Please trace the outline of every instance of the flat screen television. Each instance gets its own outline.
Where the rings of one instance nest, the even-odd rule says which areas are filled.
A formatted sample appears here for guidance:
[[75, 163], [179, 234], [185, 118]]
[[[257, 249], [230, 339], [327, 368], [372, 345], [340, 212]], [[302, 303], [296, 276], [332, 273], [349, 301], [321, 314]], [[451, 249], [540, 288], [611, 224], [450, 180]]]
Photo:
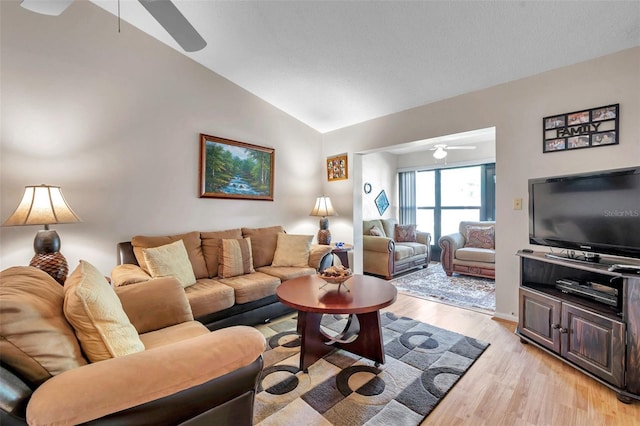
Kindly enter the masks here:
[[529, 179], [529, 242], [532, 244], [567, 249], [561, 255], [568, 258], [597, 262], [606, 260], [600, 258], [600, 254], [605, 254], [640, 259], [640, 166], [629, 168], [543, 178]]

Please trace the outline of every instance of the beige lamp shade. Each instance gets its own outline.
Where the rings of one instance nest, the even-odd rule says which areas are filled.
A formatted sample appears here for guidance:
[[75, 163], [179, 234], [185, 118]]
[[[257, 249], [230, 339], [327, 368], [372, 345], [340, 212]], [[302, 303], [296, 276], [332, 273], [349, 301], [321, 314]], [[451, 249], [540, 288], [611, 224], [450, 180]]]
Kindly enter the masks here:
[[80, 222], [79, 218], [71, 209], [65, 200], [60, 187], [45, 185], [38, 186], [26, 186], [22, 200], [14, 212], [1, 226], [38, 225], [44, 225], [44, 229], [39, 231], [34, 240], [34, 247], [35, 255], [31, 260], [30, 265], [46, 272], [63, 285], [66, 279], [68, 271], [67, 261], [60, 251], [60, 238], [56, 231], [48, 229], [50, 224], [56, 224]]
[[22, 200], [14, 212], [3, 224], [3, 226], [30, 225], [43, 225], [80, 222], [79, 217], [74, 213], [65, 200], [60, 187], [45, 185], [38, 186], [26, 186]]
[[338, 216], [337, 212], [333, 208], [330, 198], [323, 195], [317, 198], [315, 205], [310, 214], [310, 216], [316, 216], [321, 217], [319, 224], [320, 229], [317, 236], [318, 244], [327, 245], [331, 244], [331, 235], [329, 229], [329, 221], [326, 216]]
[[331, 201], [329, 197], [323, 195], [317, 198], [316, 203], [309, 216], [327, 217], [325, 216], [338, 216], [337, 212], [333, 208]]

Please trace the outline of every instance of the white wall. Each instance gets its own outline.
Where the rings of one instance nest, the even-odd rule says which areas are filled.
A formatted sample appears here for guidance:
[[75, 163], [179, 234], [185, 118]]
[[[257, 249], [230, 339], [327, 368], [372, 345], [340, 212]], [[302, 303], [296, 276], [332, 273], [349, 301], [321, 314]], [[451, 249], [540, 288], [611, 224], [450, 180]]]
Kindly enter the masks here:
[[[488, 127], [496, 127], [497, 227], [496, 316], [507, 317], [517, 316], [518, 260], [514, 254], [517, 250], [528, 246], [527, 179], [535, 177], [639, 165], [640, 159], [640, 48], [633, 48], [615, 54], [423, 106], [342, 129], [323, 135], [325, 153], [348, 145], [350, 153], [364, 152], [408, 142]], [[620, 145], [542, 154], [542, 117], [615, 103], [620, 103]], [[523, 210], [512, 210], [512, 198], [523, 198]], [[357, 235], [359, 227], [354, 227], [352, 239], [357, 242], [362, 237]], [[353, 188], [353, 198], [360, 196], [361, 187]], [[328, 187], [324, 192], [333, 197], [332, 188]], [[337, 236], [346, 240], [348, 235]]]
[[[362, 185], [360, 188], [363, 203], [362, 210], [362, 215], [365, 220], [381, 218], [398, 218], [399, 207], [398, 200], [398, 194], [397, 175], [396, 171], [397, 165], [397, 156], [389, 153], [374, 153], [363, 156], [363, 160], [362, 171], [363, 181], [371, 184], [372, 189], [369, 194], [365, 194]], [[389, 202], [389, 207], [381, 216], [375, 203], [376, 198], [380, 193], [384, 190]]]
[[[316, 197], [321, 193], [323, 170], [320, 134], [267, 103], [122, 21], [122, 33], [118, 33], [115, 17], [89, 2], [75, 1], [59, 18], [40, 15], [20, 8], [17, 1], [1, 2], [1, 76], [0, 215], [3, 222], [18, 205], [25, 185], [48, 183], [62, 186], [66, 198], [83, 223], [52, 226], [61, 236], [63, 252], [72, 270], [81, 258], [95, 264], [106, 275], [116, 263], [116, 244], [137, 234], [160, 235], [196, 230], [218, 230], [244, 226], [253, 227], [281, 224], [290, 232], [316, 234], [318, 227], [316, 218], [308, 216]], [[198, 198], [199, 133], [208, 134], [275, 148], [275, 202]], [[28, 263], [33, 254], [32, 243], [38, 226], [0, 228], [0, 268]]]

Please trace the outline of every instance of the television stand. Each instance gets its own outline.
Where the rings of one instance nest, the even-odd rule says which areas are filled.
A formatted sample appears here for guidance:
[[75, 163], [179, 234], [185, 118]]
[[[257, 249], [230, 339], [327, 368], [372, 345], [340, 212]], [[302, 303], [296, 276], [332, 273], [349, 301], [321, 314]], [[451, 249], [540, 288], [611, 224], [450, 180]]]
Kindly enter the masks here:
[[580, 261], [534, 252], [520, 250], [517, 254], [520, 258], [519, 320], [516, 332], [523, 343], [530, 343], [568, 364], [613, 390], [621, 402], [628, 403], [640, 399], [640, 275], [609, 270], [609, 264]]
[[586, 255], [574, 255], [562, 253], [545, 253], [544, 256], [553, 259], [563, 260], [573, 262], [577, 262], [589, 264], [597, 264], [611, 266], [617, 262], [613, 259], [602, 257], [598, 254]]

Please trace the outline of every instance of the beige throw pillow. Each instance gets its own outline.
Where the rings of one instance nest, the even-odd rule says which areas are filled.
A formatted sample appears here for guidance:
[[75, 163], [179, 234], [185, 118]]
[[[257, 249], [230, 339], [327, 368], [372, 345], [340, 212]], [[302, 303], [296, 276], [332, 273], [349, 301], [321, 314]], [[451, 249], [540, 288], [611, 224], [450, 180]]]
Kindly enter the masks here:
[[184, 288], [188, 287], [196, 283], [196, 278], [193, 271], [192, 264], [190, 263], [186, 249], [182, 240], [179, 240], [172, 243], [158, 247], [152, 248], [147, 248], [142, 250], [144, 258], [151, 276], [154, 278], [167, 277], [173, 277], [177, 279]]
[[93, 266], [85, 261], [81, 260], [79, 265], [67, 279], [64, 286], [64, 315], [74, 328], [77, 337], [84, 352], [91, 362], [95, 362], [107, 359], [126, 355], [143, 351], [145, 348], [136, 331], [123, 309], [120, 301], [113, 289], [102, 274]]
[[278, 234], [277, 240], [277, 244], [273, 259], [272, 266], [287, 267], [304, 267], [308, 266], [309, 255], [310, 251], [311, 243], [313, 239], [313, 235], [301, 235], [287, 234], [283, 232]]
[[222, 278], [228, 278], [238, 276], [255, 272], [253, 265], [251, 238], [245, 238], [243, 239], [222, 239], [220, 242], [220, 247], [218, 271], [218, 275]]

